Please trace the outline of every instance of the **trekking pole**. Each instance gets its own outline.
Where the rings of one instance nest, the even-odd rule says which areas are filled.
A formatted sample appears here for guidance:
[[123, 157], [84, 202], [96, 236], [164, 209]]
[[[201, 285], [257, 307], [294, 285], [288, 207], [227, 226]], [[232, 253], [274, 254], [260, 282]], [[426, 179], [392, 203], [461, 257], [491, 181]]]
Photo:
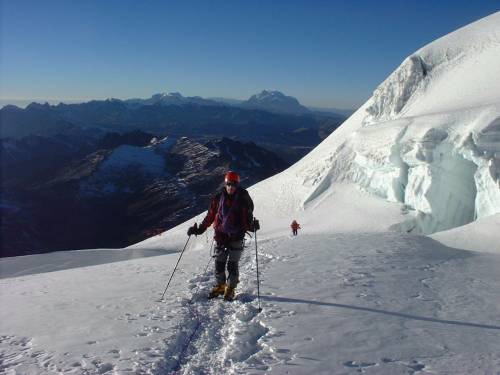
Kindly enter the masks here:
[[255, 247], [256, 261], [257, 285], [257, 289], [258, 301], [258, 311], [261, 312], [262, 310], [260, 300], [260, 289], [259, 272], [258, 261], [257, 242], [257, 230], [254, 226]]
[[184, 246], [183, 250], [182, 250], [177, 262], [172, 273], [165, 289], [160, 300], [161, 301], [163, 301], [163, 298], [169, 286], [175, 272], [180, 261], [185, 250], [190, 239], [191, 235], [189, 235], [185, 245]]

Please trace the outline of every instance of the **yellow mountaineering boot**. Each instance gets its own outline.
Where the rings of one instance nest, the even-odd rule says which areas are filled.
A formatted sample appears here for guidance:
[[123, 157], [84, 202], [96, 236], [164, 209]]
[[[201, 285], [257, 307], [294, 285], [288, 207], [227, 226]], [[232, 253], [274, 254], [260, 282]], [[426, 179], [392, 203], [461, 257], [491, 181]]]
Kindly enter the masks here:
[[221, 295], [225, 294], [226, 286], [226, 285], [224, 282], [223, 284], [219, 284], [213, 287], [213, 288], [209, 294], [209, 298], [215, 298]]
[[224, 294], [224, 299], [227, 301], [231, 301], [234, 299], [235, 293], [235, 288], [230, 286], [226, 286]]

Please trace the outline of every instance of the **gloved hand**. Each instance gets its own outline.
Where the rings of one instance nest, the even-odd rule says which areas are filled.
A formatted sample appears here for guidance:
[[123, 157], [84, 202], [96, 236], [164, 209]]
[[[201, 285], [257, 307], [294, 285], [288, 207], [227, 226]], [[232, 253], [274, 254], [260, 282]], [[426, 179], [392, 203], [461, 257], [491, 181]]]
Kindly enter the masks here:
[[251, 224], [250, 223], [251, 231], [254, 232], [255, 232], [260, 229], [260, 224], [258, 220], [254, 218]]
[[195, 224], [188, 229], [187, 234], [188, 236], [195, 235], [199, 235], [203, 233], [205, 233], [204, 232], [203, 228], [199, 227], [198, 226], [196, 222]]

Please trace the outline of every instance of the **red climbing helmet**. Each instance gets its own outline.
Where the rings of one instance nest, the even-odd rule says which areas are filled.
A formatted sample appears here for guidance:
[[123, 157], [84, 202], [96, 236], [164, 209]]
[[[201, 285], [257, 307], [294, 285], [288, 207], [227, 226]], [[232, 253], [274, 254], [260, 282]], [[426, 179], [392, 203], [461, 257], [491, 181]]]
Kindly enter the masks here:
[[225, 183], [231, 182], [239, 184], [240, 182], [240, 177], [237, 172], [232, 171], [228, 171], [225, 175], [225, 177], [224, 179]]

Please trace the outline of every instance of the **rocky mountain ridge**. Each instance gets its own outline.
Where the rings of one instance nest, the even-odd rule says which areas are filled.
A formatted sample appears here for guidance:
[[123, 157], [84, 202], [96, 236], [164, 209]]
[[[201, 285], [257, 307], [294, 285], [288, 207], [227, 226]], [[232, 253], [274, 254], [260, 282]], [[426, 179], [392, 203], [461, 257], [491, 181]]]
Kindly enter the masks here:
[[[243, 186], [249, 186], [284, 169], [288, 165], [274, 154], [250, 142], [244, 143], [224, 138], [201, 143], [186, 137], [159, 137], [142, 132], [124, 134], [108, 134], [96, 144], [97, 150], [80, 157], [82, 151], [64, 147], [52, 139], [36, 138], [40, 159], [58, 155], [68, 163], [60, 162], [58, 168], [47, 169], [43, 174], [38, 173], [38, 164], [29, 158], [22, 158], [23, 153], [33, 155], [24, 141], [9, 141], [8, 145], [2, 142], [3, 149], [17, 150], [6, 163], [16, 167], [9, 170], [2, 184], [2, 257], [49, 251], [85, 248], [123, 247], [146, 238], [153, 232], [166, 230], [207, 208], [210, 197], [222, 186], [222, 177], [229, 168], [241, 172]], [[55, 144], [62, 150], [58, 153], [46, 152], [47, 148], [54, 149]], [[16, 169], [25, 171], [21, 179]]]

